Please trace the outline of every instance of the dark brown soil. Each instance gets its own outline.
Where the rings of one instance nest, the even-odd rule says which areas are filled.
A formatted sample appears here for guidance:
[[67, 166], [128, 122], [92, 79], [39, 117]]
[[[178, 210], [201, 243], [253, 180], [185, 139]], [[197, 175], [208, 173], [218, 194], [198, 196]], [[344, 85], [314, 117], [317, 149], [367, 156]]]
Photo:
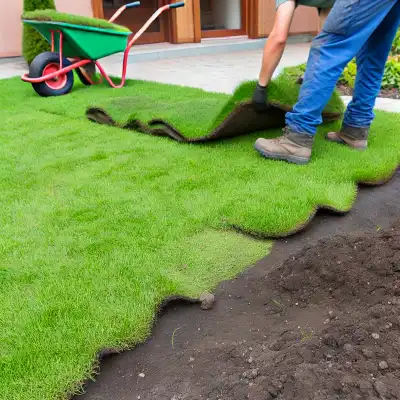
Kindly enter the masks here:
[[[400, 99], [400, 92], [398, 89], [394, 88], [392, 89], [382, 89], [377, 97], [396, 99]], [[354, 95], [353, 94], [353, 89], [347, 86], [342, 84], [338, 84], [337, 87], [338, 90], [341, 95], [350, 96]]]
[[304, 399], [323, 400], [352, 399], [381, 400], [400, 399], [400, 203], [400, 180], [396, 179], [383, 187], [361, 190], [357, 204], [350, 214], [339, 217], [323, 213], [311, 223], [307, 230], [290, 239], [278, 241], [270, 255], [236, 279], [222, 283], [216, 292], [216, 303], [213, 309], [203, 312], [198, 305], [171, 304], [163, 313], [147, 343], [132, 351], [106, 358], [102, 363], [98, 381], [87, 386], [87, 393], [75, 400], [151, 400], [239, 400]]

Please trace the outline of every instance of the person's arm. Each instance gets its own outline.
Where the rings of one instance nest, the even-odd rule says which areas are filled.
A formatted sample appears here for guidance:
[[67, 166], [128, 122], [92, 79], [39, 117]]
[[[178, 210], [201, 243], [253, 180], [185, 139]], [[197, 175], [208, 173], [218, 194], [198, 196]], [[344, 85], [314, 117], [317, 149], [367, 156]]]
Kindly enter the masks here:
[[295, 10], [295, 1], [289, 0], [279, 6], [277, 10], [273, 28], [264, 47], [262, 65], [259, 77], [259, 84], [262, 86], [267, 86], [275, 70], [281, 59], [286, 45]]
[[266, 103], [266, 89], [271, 79], [276, 68], [280, 61], [284, 51], [292, 22], [296, 6], [294, 0], [289, 0], [278, 7], [276, 14], [273, 28], [266, 42], [263, 53], [262, 65], [256, 90], [253, 97], [253, 102], [261, 105]]

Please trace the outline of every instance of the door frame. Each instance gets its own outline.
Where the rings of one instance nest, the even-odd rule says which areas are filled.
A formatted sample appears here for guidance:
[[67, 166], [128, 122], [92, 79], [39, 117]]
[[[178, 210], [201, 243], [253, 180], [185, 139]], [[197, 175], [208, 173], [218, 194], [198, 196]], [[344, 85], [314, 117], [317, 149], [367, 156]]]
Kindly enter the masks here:
[[[170, 12], [164, 12], [160, 17], [160, 32], [154, 32], [144, 33], [138, 40], [135, 44], [147, 44], [156, 43], [169, 42], [173, 35], [173, 31], [172, 33], [173, 26], [171, 23], [171, 19]], [[97, 18], [105, 19], [104, 13], [103, 0], [92, 0], [92, 4], [93, 16]], [[158, 0], [159, 7], [169, 3], [169, 0]], [[133, 32], [134, 35], [137, 32]], [[118, 23], [118, 20], [115, 21]]]
[[201, 13], [200, 0], [194, 0], [195, 4], [195, 10], [198, 12], [195, 12], [195, 20], [197, 20], [195, 26], [195, 35], [196, 39], [200, 39], [214, 38], [234, 36], [242, 36], [248, 33], [248, 11], [249, 0], [241, 0], [241, 29], [229, 29], [213, 30], [209, 30], [205, 31], [201, 29]]
[[260, 38], [259, 31], [259, 0], [247, 0], [247, 32], [249, 39], [256, 39]]

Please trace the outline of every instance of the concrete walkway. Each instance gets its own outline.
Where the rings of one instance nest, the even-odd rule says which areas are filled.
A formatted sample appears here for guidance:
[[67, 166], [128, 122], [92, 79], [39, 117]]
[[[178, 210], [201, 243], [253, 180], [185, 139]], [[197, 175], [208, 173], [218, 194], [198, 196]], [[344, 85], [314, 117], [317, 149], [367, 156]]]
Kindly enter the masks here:
[[[384, 98], [377, 98], [376, 100], [375, 109], [384, 110], [384, 111], [393, 112], [400, 112], [400, 100], [396, 99]], [[349, 96], [342, 96], [343, 101], [346, 105], [350, 102], [352, 98]]]
[[[172, 58], [165, 58], [149, 61], [139, 61], [128, 65], [128, 78], [146, 80], [201, 88], [208, 91], [221, 92], [229, 94], [233, 92], [236, 86], [243, 81], [257, 79], [262, 55], [262, 48], [254, 50], [226, 52], [214, 54], [207, 54], [195, 56]], [[287, 66], [297, 65], [307, 61], [310, 46], [310, 42], [304, 43], [289, 44], [286, 49], [275, 75], [279, 73], [281, 69]], [[27, 66], [21, 57], [13, 59], [0, 59], [0, 79], [7, 78], [20, 75], [27, 71]], [[103, 65], [109, 74], [117, 76], [121, 74], [121, 55], [117, 54], [103, 60]], [[400, 112], [400, 100], [377, 98], [376, 109], [385, 110], [395, 112]], [[148, 52], [145, 46], [141, 46], [140, 51]], [[347, 97], [343, 98], [346, 103], [351, 99]]]
[[[140, 79], [187, 86], [202, 88], [208, 91], [231, 93], [240, 82], [257, 78], [259, 71], [262, 54], [262, 49], [257, 50], [239, 51], [225, 53], [211, 54], [187, 57], [169, 58], [147, 61], [132, 62], [128, 66], [127, 77], [133, 79]], [[302, 63], [307, 60], [310, 43], [299, 43], [288, 45], [280, 64], [278, 70], [284, 67]], [[27, 71], [26, 63], [20, 58], [0, 60], [0, 78], [5, 78], [20, 75]], [[103, 59], [102, 64], [108, 73], [115, 76], [120, 76], [122, 69], [121, 55], [117, 54]], [[141, 46], [144, 55], [151, 46]], [[137, 58], [135, 51], [132, 58]]]

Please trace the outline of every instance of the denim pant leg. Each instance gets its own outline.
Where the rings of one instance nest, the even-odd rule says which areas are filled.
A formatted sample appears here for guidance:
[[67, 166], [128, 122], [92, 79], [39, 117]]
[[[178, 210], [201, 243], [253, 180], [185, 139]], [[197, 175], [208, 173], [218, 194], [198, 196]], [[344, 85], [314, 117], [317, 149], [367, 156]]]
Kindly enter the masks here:
[[382, 22], [398, 0], [381, 0], [377, 1], [365, 0], [336, 0], [335, 4], [330, 13], [321, 32], [313, 41], [302, 86], [297, 104], [293, 107], [293, 111], [286, 114], [286, 122], [289, 128], [299, 133], [305, 133], [311, 135], [315, 135], [317, 127], [322, 121], [321, 115], [323, 110], [329, 101], [339, 77], [347, 63], [357, 55], [368, 39]]
[[400, 2], [397, 2], [384, 19], [365, 44], [357, 56], [357, 74], [353, 98], [348, 106], [345, 114], [344, 123], [349, 126], [369, 128], [375, 116], [373, 110], [377, 96], [380, 90], [386, 62], [395, 36], [400, 22]]

